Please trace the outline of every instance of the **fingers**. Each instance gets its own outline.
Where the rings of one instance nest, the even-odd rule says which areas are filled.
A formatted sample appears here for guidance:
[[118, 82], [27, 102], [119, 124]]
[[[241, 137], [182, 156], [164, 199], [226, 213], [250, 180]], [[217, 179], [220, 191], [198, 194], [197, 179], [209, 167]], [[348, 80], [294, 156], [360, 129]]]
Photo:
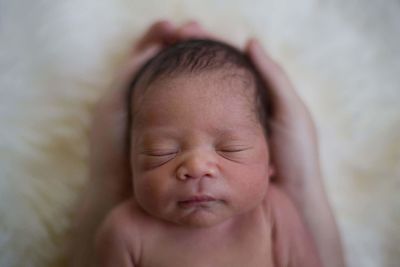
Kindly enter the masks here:
[[246, 51], [252, 61], [260, 73], [261, 73], [262, 77], [267, 84], [275, 88], [272, 90], [279, 90], [278, 88], [286, 87], [291, 86], [289, 81], [286, 75], [282, 69], [265, 51], [262, 47], [260, 43], [256, 39], [252, 39], [247, 43]]
[[195, 21], [191, 21], [178, 28], [179, 27], [174, 26], [170, 21], [166, 20], [162, 20], [153, 24], [140, 40], [138, 42], [135, 48], [136, 51], [141, 50], [147, 47], [152, 44], [157, 44], [166, 45], [171, 44], [176, 42], [194, 38], [199, 39], [213, 39], [217, 40], [217, 38], [209, 33], [204, 29], [203, 29], [199, 23]]
[[300, 98], [297, 94], [291, 82], [288, 77], [284, 71], [265, 51], [262, 47], [258, 40], [254, 39], [250, 39], [247, 44], [245, 51], [248, 55], [255, 66], [260, 73], [264, 81], [271, 91], [276, 105], [276, 108], [280, 109], [285, 108], [290, 106], [297, 107], [303, 107], [304, 109], [304, 104]]
[[148, 46], [152, 44], [158, 43], [161, 44], [167, 44], [172, 37], [176, 31], [176, 28], [170, 21], [166, 20], [162, 20], [152, 24], [149, 29], [139, 41], [135, 47], [135, 50], [142, 50]]
[[161, 20], [149, 26], [150, 27], [144, 35], [137, 43], [134, 47], [132, 53], [129, 57], [129, 59], [125, 66], [121, 68], [121, 72], [117, 74], [117, 78], [112, 88], [119, 88], [124, 89], [128, 85], [136, 71], [147, 61], [158, 53], [163, 47], [171, 42], [176, 39], [175, 37], [177, 30], [175, 26], [171, 22], [167, 20]]
[[[143, 64], [162, 50], [165, 44], [193, 38], [198, 38], [217, 39], [209, 33], [196, 21], [191, 21], [178, 28], [173, 25], [169, 20], [161, 20], [151, 25], [150, 27], [144, 35], [139, 41], [124, 67], [121, 68], [121, 72], [117, 74], [117, 78], [111, 88], [125, 92], [117, 92], [113, 94], [125, 94], [126, 88], [131, 81], [133, 76]], [[99, 102], [99, 106], [104, 105], [107, 100]], [[104, 99], [109, 99], [109, 96], [105, 96]]]
[[118, 74], [116, 79], [113, 85], [113, 89], [120, 89], [124, 90], [129, 84], [131, 82], [134, 75], [144, 63], [154, 56], [162, 49], [162, 45], [155, 43], [143, 49], [143, 51], [136, 53], [132, 55]]
[[148, 60], [159, 52], [165, 45], [193, 38], [204, 39], [211, 39], [218, 40], [216, 38], [202, 28], [200, 24], [195, 21], [191, 21], [178, 28], [176, 27], [170, 22], [166, 20], [155, 22], [138, 42], [129, 61], [127, 62], [126, 66], [122, 68], [122, 72], [118, 76], [117, 83], [113, 87], [122, 88], [129, 83], [134, 73]]
[[175, 35], [176, 41], [180, 41], [188, 39], [217, 39], [209, 33], [204, 29], [201, 26], [198, 22], [194, 21], [190, 21], [182, 26], [178, 29]]

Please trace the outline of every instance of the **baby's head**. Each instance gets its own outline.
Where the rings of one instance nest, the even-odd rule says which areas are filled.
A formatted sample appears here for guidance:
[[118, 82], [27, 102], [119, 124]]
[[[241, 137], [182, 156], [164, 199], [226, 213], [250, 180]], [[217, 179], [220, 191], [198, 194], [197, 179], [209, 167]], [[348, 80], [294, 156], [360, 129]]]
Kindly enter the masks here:
[[130, 160], [133, 179], [134, 196], [139, 205], [149, 214], [167, 222], [194, 227], [208, 227], [221, 223], [253, 209], [260, 205], [266, 194], [271, 171], [267, 141], [268, 129], [268, 114], [271, 109], [266, 89], [251, 62], [243, 53], [228, 45], [219, 42], [207, 40], [189, 40], [167, 47], [144, 65], [133, 80], [128, 99], [129, 107], [129, 120]]

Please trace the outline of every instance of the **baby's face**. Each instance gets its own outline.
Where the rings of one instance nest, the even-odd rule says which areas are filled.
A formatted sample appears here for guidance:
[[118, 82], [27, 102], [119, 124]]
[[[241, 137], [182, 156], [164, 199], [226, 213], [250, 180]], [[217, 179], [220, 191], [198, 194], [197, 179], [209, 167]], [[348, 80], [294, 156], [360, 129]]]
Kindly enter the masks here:
[[153, 216], [166, 221], [186, 226], [197, 227], [207, 227], [215, 225], [255, 208], [261, 203], [266, 193], [270, 173], [268, 147], [262, 128], [255, 113], [253, 89], [248, 88], [242, 77], [227, 75], [221, 72], [208, 72], [201, 74], [180, 76], [156, 81], [147, 88], [143, 97], [136, 99], [134, 105], [138, 107], [135, 112], [133, 132], [131, 138], [131, 164], [133, 176], [134, 195], [136, 200], [143, 209]]

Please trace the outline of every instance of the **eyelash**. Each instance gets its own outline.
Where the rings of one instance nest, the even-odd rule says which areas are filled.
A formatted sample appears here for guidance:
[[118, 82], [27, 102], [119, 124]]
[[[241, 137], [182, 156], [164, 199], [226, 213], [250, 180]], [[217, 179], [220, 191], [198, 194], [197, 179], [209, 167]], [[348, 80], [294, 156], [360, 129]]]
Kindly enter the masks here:
[[[173, 152], [167, 151], [144, 151], [143, 154], [150, 157], [158, 158], [167, 157], [171, 157], [177, 154], [180, 151], [171, 151]], [[226, 154], [232, 153], [236, 153], [248, 150], [249, 149], [251, 149], [248, 147], [224, 147], [216, 150], [218, 151], [216, 152], [224, 153], [228, 153]]]
[[[146, 152], [145, 154], [148, 156], [156, 157], [171, 156], [176, 154], [179, 152], [170, 152], [166, 153]], [[240, 152], [250, 149], [248, 148], [225, 148], [217, 150], [224, 153], [231, 153]]]
[[243, 149], [222, 149], [219, 151], [226, 152], [239, 152], [245, 150]]
[[148, 152], [144, 153], [148, 156], [155, 157], [160, 157], [171, 156], [177, 154], [177, 152], [157, 152], [159, 153], [155, 152]]
[[146, 151], [142, 151], [142, 153], [141, 153], [144, 157], [144, 163], [147, 169], [152, 169], [158, 167], [159, 167], [174, 159], [178, 151], [154, 150], [148, 150]]
[[231, 153], [240, 152], [250, 149], [247, 147], [241, 147], [239, 148], [225, 148], [219, 149], [220, 152], [227, 153]]

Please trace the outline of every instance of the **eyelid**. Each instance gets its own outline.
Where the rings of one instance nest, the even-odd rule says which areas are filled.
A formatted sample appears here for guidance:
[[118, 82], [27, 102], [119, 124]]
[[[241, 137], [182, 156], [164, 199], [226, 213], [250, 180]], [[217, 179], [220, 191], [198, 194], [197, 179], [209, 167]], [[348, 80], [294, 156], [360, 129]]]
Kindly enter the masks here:
[[218, 150], [222, 152], [229, 153], [245, 151], [250, 149], [252, 148], [248, 146], [238, 145], [232, 145], [230, 146], [223, 146], [218, 149]]
[[158, 157], [167, 156], [171, 156], [177, 154], [178, 152], [177, 150], [173, 150], [159, 149], [155, 149], [151, 150], [148, 150], [142, 151], [141, 155], [142, 154], [147, 156]]

